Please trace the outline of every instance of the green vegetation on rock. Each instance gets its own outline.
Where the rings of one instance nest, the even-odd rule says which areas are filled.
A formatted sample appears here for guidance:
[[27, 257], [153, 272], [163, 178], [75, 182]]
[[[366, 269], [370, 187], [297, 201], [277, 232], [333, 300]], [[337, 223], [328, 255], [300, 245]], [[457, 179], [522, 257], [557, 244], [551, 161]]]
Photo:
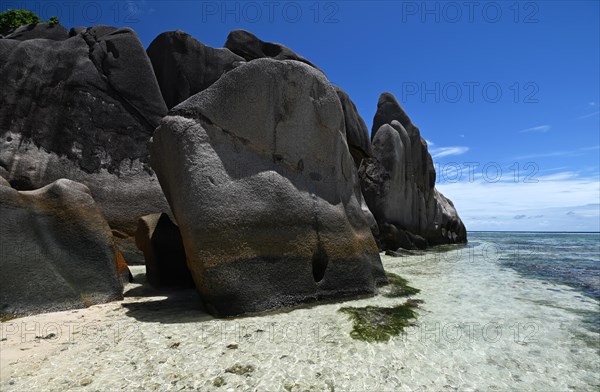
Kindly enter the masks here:
[[[10, 9], [4, 12], [0, 12], [0, 31], [4, 31], [14, 29], [23, 25], [30, 24], [38, 24], [44, 22], [34, 13], [28, 10], [22, 9]], [[52, 26], [59, 24], [59, 20], [57, 16], [52, 16], [46, 23]]]
[[47, 22], [51, 27], [56, 25], [60, 23], [60, 22], [58, 18], [59, 17], [53, 16]]

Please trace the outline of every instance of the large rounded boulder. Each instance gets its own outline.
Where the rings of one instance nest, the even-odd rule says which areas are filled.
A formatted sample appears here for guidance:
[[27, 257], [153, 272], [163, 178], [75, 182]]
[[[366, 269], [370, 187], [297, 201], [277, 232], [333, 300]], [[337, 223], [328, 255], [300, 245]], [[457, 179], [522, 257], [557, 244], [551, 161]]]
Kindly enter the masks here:
[[232, 52], [248, 61], [264, 58], [270, 58], [278, 60], [294, 60], [302, 62], [316, 68], [318, 68], [308, 60], [282, 44], [264, 41], [248, 31], [239, 29], [231, 31], [227, 38], [224, 46]]
[[159, 121], [167, 113], [151, 64], [139, 39], [132, 30], [103, 26], [74, 30], [72, 36], [61, 40], [39, 39], [0, 39], [0, 166], [11, 185], [18, 190], [38, 189], [63, 177], [86, 184], [116, 235], [127, 261], [143, 261], [143, 257], [135, 246], [133, 239], [139, 217], [152, 213], [168, 211], [168, 206], [149, 163], [147, 144]]
[[[251, 61], [262, 58], [270, 58], [278, 60], [294, 60], [302, 62], [319, 70], [317, 66], [291, 49], [279, 43], [265, 42], [250, 32], [243, 30], [232, 30], [226, 40], [225, 47], [234, 53], [242, 57], [247, 61]], [[347, 93], [338, 86], [334, 86], [339, 98], [343, 109], [348, 147], [358, 169], [362, 160], [371, 156], [371, 151], [369, 133], [368, 129], [364, 121], [360, 115], [354, 103], [350, 98]]]
[[0, 318], [71, 309], [122, 299], [123, 286], [119, 275], [128, 274], [127, 268], [114, 244], [110, 228], [95, 203], [88, 188], [81, 184], [65, 179], [61, 179], [40, 189], [29, 191], [17, 191], [4, 182], [0, 183], [0, 235], [2, 242], [0, 261]]
[[423, 248], [429, 245], [467, 242], [467, 232], [452, 202], [441, 194], [435, 187], [436, 175], [432, 159], [425, 140], [421, 137], [419, 129], [415, 126], [392, 94], [384, 93], [380, 97], [374, 121], [372, 146], [373, 158], [365, 159], [359, 171], [363, 195], [370, 210], [375, 217], [381, 232], [380, 243], [384, 249], [411, 248]]
[[259, 59], [240, 66], [222, 76], [215, 84], [172, 109], [155, 131], [151, 147], [151, 161], [180, 228], [189, 269], [208, 309], [215, 314], [223, 316], [267, 310], [320, 299], [375, 293], [377, 285], [386, 281], [375, 241], [355, 192], [356, 181], [354, 164], [346, 143], [343, 113], [336, 91], [323, 74], [302, 62]]
[[62, 25], [58, 24], [41, 23], [37, 24], [33, 23], [20, 26], [7, 32], [3, 38], [21, 41], [40, 38], [41, 39], [47, 39], [57, 41], [61, 41], [69, 38], [69, 33]]
[[226, 48], [213, 48], [205, 45], [181, 30], [163, 32], [152, 41], [147, 50], [148, 57], [151, 61], [165, 102], [168, 108], [171, 108], [195, 94], [207, 88], [220, 78], [222, 74], [232, 69], [237, 65], [244, 62], [244, 58], [240, 57]]

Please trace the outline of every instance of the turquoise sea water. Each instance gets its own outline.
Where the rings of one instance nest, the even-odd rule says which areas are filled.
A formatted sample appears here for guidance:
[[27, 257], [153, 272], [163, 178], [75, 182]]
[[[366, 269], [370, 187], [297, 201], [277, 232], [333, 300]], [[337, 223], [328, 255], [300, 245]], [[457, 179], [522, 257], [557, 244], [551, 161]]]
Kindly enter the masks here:
[[598, 312], [592, 312], [585, 315], [585, 319], [588, 329], [600, 334], [600, 233], [497, 232], [470, 232], [469, 236], [470, 246], [485, 243], [485, 255], [487, 259], [497, 262], [500, 266], [513, 269], [527, 277], [549, 282], [567, 285], [578, 291], [584, 296], [590, 297], [598, 301]]
[[486, 253], [490, 259], [494, 259], [504, 266], [512, 268], [526, 276], [545, 280], [570, 286], [584, 294], [600, 301], [600, 233], [540, 233], [518, 232], [470, 232], [469, 237], [470, 242], [477, 242], [484, 241], [488, 243]]

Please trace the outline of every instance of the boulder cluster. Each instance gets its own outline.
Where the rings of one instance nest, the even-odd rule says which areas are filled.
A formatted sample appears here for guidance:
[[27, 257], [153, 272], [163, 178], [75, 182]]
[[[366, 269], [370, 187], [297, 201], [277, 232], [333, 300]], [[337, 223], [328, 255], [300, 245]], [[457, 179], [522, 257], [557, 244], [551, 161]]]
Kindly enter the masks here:
[[368, 129], [348, 94], [330, 82], [318, 67], [283, 45], [266, 42], [241, 29], [231, 32], [223, 48], [210, 48], [180, 30], [161, 33], [146, 50], [132, 29], [103, 26], [70, 29], [42, 24], [21, 27], [0, 39], [0, 234], [0, 317], [76, 308], [120, 299], [130, 275], [126, 264], [146, 264], [148, 283], [158, 287], [196, 287], [208, 311], [219, 316], [258, 312], [319, 300], [373, 294], [387, 281], [378, 251], [423, 248], [431, 245], [466, 242], [466, 231], [451, 201], [435, 190], [435, 171], [423, 137], [390, 93], [381, 94], [370, 138]]

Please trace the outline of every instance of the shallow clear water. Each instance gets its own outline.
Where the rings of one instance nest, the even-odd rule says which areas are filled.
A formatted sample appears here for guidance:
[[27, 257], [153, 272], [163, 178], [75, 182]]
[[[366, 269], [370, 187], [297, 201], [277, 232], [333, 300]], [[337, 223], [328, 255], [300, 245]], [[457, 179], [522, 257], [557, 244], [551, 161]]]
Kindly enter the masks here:
[[600, 233], [536, 233], [514, 232], [473, 232], [468, 235], [472, 242], [484, 241], [488, 243], [486, 252], [490, 261], [496, 261], [505, 266], [511, 267], [526, 276], [568, 285], [593, 298], [600, 300]]
[[[549, 282], [567, 285], [573, 288], [585, 296], [595, 299], [600, 306], [600, 233], [495, 232], [475, 232], [469, 234], [474, 246], [478, 241], [486, 244], [482, 252], [487, 260], [498, 263], [502, 266], [512, 268], [524, 276]], [[587, 329], [600, 335], [600, 312], [592, 311], [583, 313], [583, 322]], [[600, 336], [598, 336], [598, 345], [600, 348]]]
[[[402, 304], [406, 299], [380, 296], [307, 307], [265, 315], [221, 320], [204, 313], [193, 291], [159, 293], [144, 284], [144, 266], [132, 267], [137, 282], [128, 286], [125, 300], [80, 310], [27, 317], [0, 324], [0, 387], [2, 391], [41, 390], [166, 390], [367, 391], [598, 391], [600, 387], [600, 346], [598, 331], [592, 327], [600, 315], [593, 279], [586, 281], [585, 276], [597, 276], [598, 261], [593, 249], [595, 237], [524, 234], [472, 233], [468, 246], [440, 246], [421, 255], [397, 258], [381, 255], [385, 269], [406, 278], [410, 285], [421, 290], [414, 298], [423, 300], [415, 325], [386, 343], [368, 343], [350, 338], [353, 323], [339, 308], [371, 306], [391, 307]], [[521, 263], [497, 250], [513, 251], [519, 245], [533, 247], [532, 243], [545, 245], [526, 257], [520, 253]], [[47, 335], [52, 330], [56, 337], [38, 340], [33, 337]]]

